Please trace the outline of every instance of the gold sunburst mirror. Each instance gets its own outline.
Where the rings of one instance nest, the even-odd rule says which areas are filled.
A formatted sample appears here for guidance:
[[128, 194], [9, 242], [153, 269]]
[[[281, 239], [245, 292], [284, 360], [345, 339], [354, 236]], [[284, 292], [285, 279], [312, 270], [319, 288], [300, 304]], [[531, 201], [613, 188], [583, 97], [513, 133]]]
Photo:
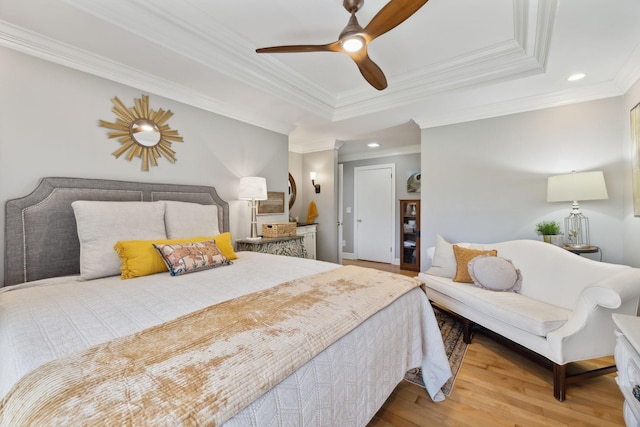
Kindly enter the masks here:
[[135, 157], [142, 158], [142, 171], [149, 171], [149, 165], [158, 166], [157, 159], [164, 155], [172, 164], [176, 162], [175, 151], [171, 149], [172, 142], [183, 142], [183, 138], [179, 135], [177, 130], [172, 130], [166, 122], [174, 114], [169, 110], [158, 109], [158, 111], [150, 110], [148, 96], [142, 95], [141, 98], [134, 99], [135, 107], [127, 108], [116, 96], [112, 101], [114, 105], [112, 111], [117, 117], [116, 122], [99, 121], [100, 126], [114, 130], [108, 133], [108, 138], [117, 138], [121, 144], [120, 148], [112, 153], [117, 158], [126, 153], [126, 159], [130, 161]]

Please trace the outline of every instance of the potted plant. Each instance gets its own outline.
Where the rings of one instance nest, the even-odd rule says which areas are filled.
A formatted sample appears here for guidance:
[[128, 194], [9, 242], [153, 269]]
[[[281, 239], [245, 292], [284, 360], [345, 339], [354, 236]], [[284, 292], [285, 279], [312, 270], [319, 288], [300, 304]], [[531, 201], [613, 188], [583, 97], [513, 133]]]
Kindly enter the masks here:
[[561, 231], [559, 222], [554, 221], [542, 221], [536, 225], [536, 230], [537, 234], [542, 235], [544, 241], [548, 243], [552, 243], [556, 244], [557, 239], [553, 239], [553, 236], [557, 236], [561, 235]]

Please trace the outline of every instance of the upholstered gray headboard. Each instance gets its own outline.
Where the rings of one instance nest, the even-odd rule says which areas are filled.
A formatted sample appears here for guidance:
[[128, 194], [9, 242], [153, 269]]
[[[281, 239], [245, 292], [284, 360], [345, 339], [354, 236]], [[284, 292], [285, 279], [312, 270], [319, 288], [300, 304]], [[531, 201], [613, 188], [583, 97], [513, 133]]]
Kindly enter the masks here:
[[4, 286], [51, 277], [79, 274], [80, 247], [76, 227], [76, 223], [71, 203], [76, 200], [113, 201], [149, 201], [172, 200], [218, 206], [218, 221], [220, 230], [229, 231], [229, 205], [219, 197], [214, 187], [204, 186], [146, 183], [109, 180], [55, 177], [43, 178], [33, 193], [23, 197], [7, 201], [5, 209], [5, 237]]

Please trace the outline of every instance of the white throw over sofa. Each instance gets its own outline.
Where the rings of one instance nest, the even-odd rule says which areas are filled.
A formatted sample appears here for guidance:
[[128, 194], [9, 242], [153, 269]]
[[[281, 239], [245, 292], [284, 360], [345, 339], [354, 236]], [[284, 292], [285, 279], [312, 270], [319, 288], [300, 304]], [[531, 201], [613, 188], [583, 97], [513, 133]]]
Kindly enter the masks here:
[[[418, 275], [428, 296], [433, 303], [463, 318], [465, 342], [470, 343], [472, 332], [478, 325], [513, 342], [543, 357], [544, 362], [553, 366], [554, 397], [561, 401], [565, 399], [566, 385], [575, 381], [614, 371], [614, 366], [567, 376], [567, 363], [613, 355], [615, 344], [613, 313], [636, 315], [640, 296], [640, 269], [627, 266], [596, 261], [570, 252], [558, 246], [534, 240], [517, 240], [491, 244], [458, 243], [458, 248], [496, 250], [499, 258], [510, 260], [514, 270], [518, 270], [518, 290], [501, 291], [491, 290], [491, 280], [504, 281], [504, 271], [487, 269], [482, 270], [482, 283], [463, 283], [453, 280], [458, 267], [452, 245], [437, 235], [436, 246], [426, 251], [432, 260], [432, 267]], [[469, 264], [478, 263], [480, 259], [475, 257]], [[492, 260], [494, 264], [501, 260]], [[472, 276], [472, 280], [481, 280]]]

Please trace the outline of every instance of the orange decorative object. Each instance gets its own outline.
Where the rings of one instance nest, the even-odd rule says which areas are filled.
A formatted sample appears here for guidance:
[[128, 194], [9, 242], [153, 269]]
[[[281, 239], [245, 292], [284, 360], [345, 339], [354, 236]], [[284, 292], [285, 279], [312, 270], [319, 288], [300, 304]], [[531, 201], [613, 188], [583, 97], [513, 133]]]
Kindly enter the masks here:
[[307, 223], [307, 224], [311, 224], [314, 223], [315, 219], [319, 214], [318, 213], [317, 207], [314, 201], [311, 201], [308, 208]]

